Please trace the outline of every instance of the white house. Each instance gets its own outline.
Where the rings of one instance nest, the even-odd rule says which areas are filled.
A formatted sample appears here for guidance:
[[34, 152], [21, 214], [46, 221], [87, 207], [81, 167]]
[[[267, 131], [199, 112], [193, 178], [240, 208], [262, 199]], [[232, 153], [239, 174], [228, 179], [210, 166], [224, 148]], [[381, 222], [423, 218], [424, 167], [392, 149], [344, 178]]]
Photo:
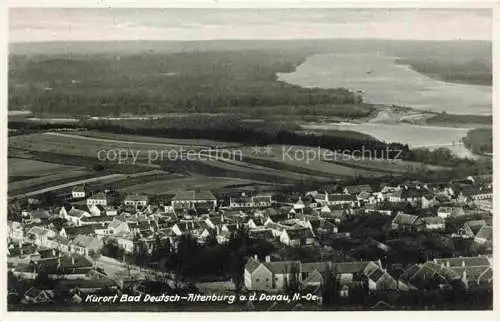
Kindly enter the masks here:
[[107, 199], [106, 195], [102, 192], [98, 192], [87, 198], [87, 204], [88, 206], [93, 205], [101, 205], [105, 206], [108, 205]]
[[194, 208], [198, 204], [207, 204], [211, 205], [212, 209], [215, 209], [217, 205], [217, 200], [215, 196], [209, 191], [181, 191], [174, 196], [171, 201], [172, 206], [174, 209], [181, 208]]
[[127, 195], [123, 203], [128, 206], [139, 206], [144, 207], [148, 205], [149, 199], [147, 195], [131, 194], [132, 195]]
[[86, 197], [86, 191], [85, 186], [74, 186], [72, 190], [72, 198], [75, 199], [82, 199]]

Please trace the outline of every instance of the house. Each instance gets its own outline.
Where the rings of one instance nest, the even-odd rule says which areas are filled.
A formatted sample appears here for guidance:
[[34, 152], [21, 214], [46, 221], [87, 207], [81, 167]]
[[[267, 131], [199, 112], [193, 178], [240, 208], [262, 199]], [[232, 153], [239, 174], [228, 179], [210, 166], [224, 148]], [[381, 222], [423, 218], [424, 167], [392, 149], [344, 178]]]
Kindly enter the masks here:
[[149, 204], [149, 199], [147, 195], [132, 194], [128, 195], [127, 195], [123, 202], [125, 206], [145, 207]]
[[54, 231], [40, 226], [34, 226], [26, 233], [27, 241], [35, 244], [38, 246], [47, 246], [49, 239], [55, 237], [56, 235]]
[[324, 285], [325, 277], [330, 273], [340, 289], [344, 288], [344, 292], [347, 296], [350, 286], [364, 286], [366, 283], [368, 291], [393, 290], [397, 289], [397, 281], [381, 266], [380, 262], [369, 261], [363, 262], [332, 262], [328, 261], [305, 263], [298, 261], [282, 261], [272, 262], [268, 255], [263, 263], [255, 256], [247, 261], [244, 272], [244, 283], [247, 290], [260, 290], [269, 292], [282, 290], [288, 284], [292, 282], [298, 282], [302, 288], [315, 287]]
[[104, 215], [105, 216], [94, 216], [86, 217], [82, 218], [79, 222], [79, 226], [100, 224], [104, 227], [111, 223], [113, 221], [113, 217]]
[[459, 201], [464, 202], [472, 202], [478, 200], [492, 199], [493, 195], [493, 191], [491, 187], [483, 186], [464, 186], [462, 187], [461, 187], [458, 193], [458, 197]]
[[214, 211], [217, 205], [217, 200], [215, 196], [209, 191], [181, 191], [176, 194], [171, 200], [172, 206], [174, 209], [183, 208], [193, 208], [197, 204], [201, 204], [203, 203], [210, 204]]
[[104, 214], [104, 209], [102, 205], [97, 205], [94, 204], [86, 206], [88, 207], [88, 211], [91, 215], [95, 217], [95, 216], [99, 216], [103, 214]]
[[38, 210], [29, 211], [28, 214], [29, 218], [29, 222], [34, 223], [40, 223], [45, 220], [45, 221], [49, 219], [51, 217], [50, 213], [46, 210], [40, 209], [36, 209]]
[[26, 304], [35, 304], [48, 303], [52, 302], [55, 296], [55, 294], [53, 290], [43, 290], [35, 287], [31, 287], [25, 292], [21, 301], [21, 303]]
[[244, 193], [239, 197], [233, 198], [232, 196], [229, 201], [229, 208], [239, 209], [242, 208], [259, 208], [268, 207], [272, 205], [273, 203], [272, 199], [272, 195], [260, 193], [254, 196], [248, 196]]
[[493, 234], [492, 227], [487, 225], [483, 225], [480, 229], [476, 234], [474, 238], [474, 241], [479, 244], [484, 244], [488, 242], [491, 243], [492, 241]]
[[401, 198], [402, 194], [401, 189], [397, 189], [399, 190], [395, 190], [388, 192], [384, 193], [385, 200], [386, 200], [391, 203], [399, 203], [403, 201], [402, 196]]
[[338, 232], [338, 228], [337, 226], [333, 221], [325, 219], [319, 219], [321, 220], [313, 221], [311, 223], [311, 227], [314, 233], [319, 234], [331, 234], [336, 233]]
[[248, 234], [249, 238], [255, 239], [266, 240], [270, 241], [274, 239], [274, 236], [271, 230], [269, 229], [264, 229], [266, 228], [262, 229], [253, 229], [249, 230]]
[[205, 223], [206, 226], [201, 226], [203, 225], [199, 224], [203, 222], [189, 221], [184, 221], [186, 222], [181, 222], [175, 223], [172, 227], [172, 231], [175, 235], [179, 236], [187, 234], [195, 234], [198, 232], [202, 232], [207, 226], [209, 229], [209, 225]]
[[423, 217], [421, 218], [424, 223], [425, 229], [430, 230], [443, 230], [445, 227], [445, 220], [441, 217], [436, 216], [432, 216], [430, 217]]
[[8, 221], [8, 241], [17, 242], [23, 241], [24, 237], [24, 231], [23, 226], [21, 223], [14, 221]]
[[475, 185], [482, 185], [488, 187], [492, 187], [493, 176], [491, 175], [478, 175], [474, 176], [468, 176], [466, 179], [470, 181]]
[[123, 249], [126, 253], [133, 253], [134, 249], [134, 244], [133, 237], [128, 233], [120, 233], [118, 234], [113, 236], [113, 238], [117, 243], [119, 247]]
[[72, 198], [75, 199], [82, 199], [86, 197], [86, 187], [83, 185], [79, 185], [81, 186], [77, 186], [73, 187], [72, 192]]
[[58, 235], [54, 236], [56, 237], [51, 238], [47, 241], [46, 246], [52, 249], [54, 249], [62, 253], [69, 253], [70, 251], [70, 243], [69, 238]]
[[485, 220], [471, 220], [464, 223], [463, 228], [459, 230], [459, 234], [468, 236], [470, 238], [474, 238], [474, 241], [479, 244], [484, 244], [488, 242], [491, 243], [492, 241], [493, 234], [492, 230], [492, 226], [488, 224]]
[[73, 207], [72, 207], [65, 217], [64, 218], [68, 220], [68, 223], [73, 225], [80, 226], [81, 224], [81, 220], [86, 217], [91, 217], [90, 213], [84, 210]]
[[347, 194], [326, 194], [327, 196], [327, 204], [331, 206], [343, 205], [347, 205], [349, 207], [354, 207], [357, 202], [357, 199], [355, 195]]
[[463, 229], [466, 235], [470, 237], [475, 237], [482, 227], [488, 225], [486, 221], [484, 220], [470, 220], [466, 222], [465, 222], [463, 226]]
[[451, 288], [451, 284], [458, 282], [462, 283], [466, 289], [492, 289], [493, 276], [490, 259], [478, 255], [477, 257], [466, 257], [444, 258], [434, 259], [423, 264], [414, 265], [405, 270], [400, 277], [401, 284], [407, 284], [409, 288], [418, 289], [436, 289]]
[[272, 233], [274, 237], [281, 237], [285, 230], [289, 229], [290, 227], [283, 224], [277, 223], [276, 223], [272, 220], [269, 217], [266, 222], [264, 224], [265, 228], [269, 229]]
[[465, 215], [465, 214], [464, 210], [462, 206], [440, 206], [437, 211], [437, 215], [442, 218], [455, 217], [457, 217]]
[[398, 230], [411, 231], [420, 230], [424, 227], [424, 223], [420, 217], [415, 215], [408, 214], [402, 213], [398, 213], [394, 218], [391, 223], [391, 229]]
[[356, 200], [362, 204], [376, 204], [376, 203], [381, 200], [376, 196], [370, 193], [366, 192], [362, 192], [358, 194], [356, 194]]
[[306, 206], [301, 197], [300, 196], [297, 202], [293, 204], [293, 208], [295, 211], [300, 212], [304, 210]]
[[104, 227], [100, 224], [88, 224], [90, 225], [73, 226], [69, 227], [65, 227], [65, 231], [69, 239], [73, 239], [78, 235], [92, 235], [96, 234], [96, 231], [103, 228]]
[[107, 230], [109, 235], [116, 235], [126, 233], [130, 233], [132, 232], [127, 222], [119, 220], [115, 218], [108, 226]]
[[346, 194], [353, 195], [357, 195], [362, 193], [366, 193], [371, 194], [373, 191], [371, 186], [366, 184], [362, 185], [357, 185], [347, 186], [343, 189], [343, 193]]
[[256, 256], [254, 258], [250, 258], [245, 265], [244, 278], [245, 287], [249, 290], [261, 290], [265, 291], [280, 290], [284, 288], [293, 278], [298, 278], [300, 269], [300, 261], [289, 261], [271, 262], [268, 255], [265, 262], [260, 262]]
[[70, 252], [75, 253], [80, 255], [89, 256], [93, 254], [97, 254], [100, 249], [103, 247], [102, 240], [94, 236], [86, 235], [77, 235], [75, 239], [70, 243]]
[[433, 290], [450, 288], [450, 284], [459, 279], [459, 276], [451, 270], [431, 261], [423, 264], [416, 264], [409, 267], [399, 276], [399, 287], [404, 289], [419, 290]]
[[101, 205], [105, 206], [108, 205], [108, 201], [106, 196], [103, 192], [100, 192], [96, 193], [87, 198], [87, 205]]
[[310, 203], [314, 203], [315, 205], [315, 207], [321, 207], [327, 205], [328, 205], [329, 200], [328, 197], [328, 193], [326, 190], [323, 194], [316, 191], [312, 191], [307, 193], [306, 196]]
[[280, 236], [280, 242], [286, 245], [291, 246], [311, 245], [315, 243], [315, 237], [310, 228], [306, 227], [302, 227], [304, 228], [299, 228], [285, 229]]
[[353, 212], [349, 209], [346, 209], [341, 206], [329, 206], [327, 207], [323, 207], [320, 212], [321, 217], [325, 218], [332, 219], [337, 223], [339, 223], [343, 220], [347, 218]]
[[36, 254], [37, 250], [37, 249], [36, 245], [30, 243], [26, 243], [19, 242], [15, 243], [10, 243], [7, 248], [7, 252], [8, 257], [16, 257], [20, 256], [21, 257], [25, 255], [32, 255]]
[[88, 273], [94, 267], [92, 262], [86, 257], [81, 255], [72, 254], [70, 255], [64, 255], [56, 257], [52, 257], [45, 259], [38, 260], [35, 267], [37, 272], [44, 271], [48, 273], [50, 278], [66, 279], [70, 279], [87, 278]]
[[29, 198], [28, 196], [28, 204], [33, 205], [37, 205], [41, 203], [41, 201], [39, 197], [34, 196], [30, 196]]
[[107, 206], [103, 206], [105, 213], [106, 216], [116, 216], [118, 213], [117, 209], [115, 207], [108, 205]]

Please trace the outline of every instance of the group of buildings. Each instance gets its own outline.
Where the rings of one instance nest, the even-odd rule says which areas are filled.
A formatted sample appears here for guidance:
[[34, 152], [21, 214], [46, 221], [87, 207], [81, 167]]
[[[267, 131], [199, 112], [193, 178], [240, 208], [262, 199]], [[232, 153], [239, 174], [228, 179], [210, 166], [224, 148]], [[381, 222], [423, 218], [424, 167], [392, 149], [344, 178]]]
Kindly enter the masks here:
[[[99, 254], [105, 243], [112, 239], [127, 253], [133, 253], [138, 243], [146, 244], [148, 251], [152, 253], [157, 239], [168, 239], [174, 252], [179, 239], [188, 233], [202, 245], [210, 239], [222, 244], [229, 241], [232, 233], [244, 227], [251, 238], [267, 240], [281, 246], [300, 247], [318, 246], [318, 237], [322, 235], [349, 237], [349, 232], [338, 232], [342, 222], [351, 216], [376, 214], [390, 216], [390, 230], [407, 231], [444, 231], [449, 220], [480, 215], [481, 219], [466, 220], [449, 236], [472, 240], [482, 246], [491, 246], [492, 236], [491, 217], [492, 188], [491, 177], [469, 177], [463, 180], [439, 183], [408, 182], [394, 186], [386, 184], [376, 187], [369, 185], [354, 185], [283, 195], [274, 193], [240, 194], [218, 199], [211, 191], [181, 191], [164, 202], [152, 202], [148, 195], [131, 194], [124, 197], [118, 206], [111, 205], [105, 191], [90, 192], [83, 186], [75, 187], [72, 192], [73, 203], [55, 205], [48, 208], [22, 209], [23, 222], [9, 222], [9, 256], [23, 258], [8, 267], [18, 276], [32, 278], [41, 270], [48, 270], [56, 277], [62, 274], [71, 278], [84, 277], [93, 267], [93, 257]], [[320, 286], [330, 275], [337, 281], [342, 295], [347, 295], [353, 285], [365, 284], [369, 290], [405, 290], [425, 287], [426, 282], [437, 282], [444, 287], [458, 280], [467, 288], [478, 286], [491, 286], [492, 276], [489, 258], [438, 258], [410, 267], [398, 278], [391, 276], [379, 261], [353, 262], [330, 262], [273, 261], [269, 256], [263, 261], [251, 256], [244, 269], [244, 283], [248, 290], [280, 291], [293, 279], [303, 287]], [[398, 204], [407, 204], [422, 210], [422, 215], [409, 214], [393, 208]]]

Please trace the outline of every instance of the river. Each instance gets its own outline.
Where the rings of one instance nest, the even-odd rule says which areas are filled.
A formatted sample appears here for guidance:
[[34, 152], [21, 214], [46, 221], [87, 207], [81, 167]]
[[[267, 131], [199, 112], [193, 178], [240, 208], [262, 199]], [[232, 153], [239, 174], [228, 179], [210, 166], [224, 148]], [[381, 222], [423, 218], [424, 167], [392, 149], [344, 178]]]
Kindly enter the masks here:
[[[449, 83], [437, 80], [412, 70], [409, 66], [396, 64], [395, 57], [387, 56], [381, 53], [359, 54], [321, 54], [309, 56], [304, 63], [297, 67], [293, 73], [278, 73], [278, 80], [304, 87], [335, 88], [341, 87], [360, 92], [367, 103], [404, 106], [413, 108], [418, 110], [440, 112], [444, 111], [450, 114], [460, 114], [491, 115], [492, 88], [488, 86]], [[449, 148], [459, 157], [472, 157], [472, 155], [460, 142], [470, 128], [462, 128], [427, 126], [418, 126], [405, 123], [394, 124], [378, 123], [309, 123], [302, 126], [306, 129], [337, 129], [357, 131], [368, 134], [385, 141], [405, 143], [412, 147], [426, 147], [430, 148], [445, 147]]]

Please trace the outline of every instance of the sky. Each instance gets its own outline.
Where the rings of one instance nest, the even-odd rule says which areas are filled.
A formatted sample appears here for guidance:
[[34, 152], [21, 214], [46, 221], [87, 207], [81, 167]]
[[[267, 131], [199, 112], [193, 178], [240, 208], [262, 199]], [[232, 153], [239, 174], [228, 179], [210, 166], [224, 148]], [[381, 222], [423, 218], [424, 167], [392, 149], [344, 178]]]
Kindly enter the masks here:
[[203, 40], [226, 39], [329, 39], [342, 38], [432, 40], [492, 40], [492, 13], [490, 9], [252, 9], [147, 9], [119, 8], [74, 8], [70, 9], [50, 8], [10, 8], [9, 13], [9, 41], [13, 43], [26, 42], [71, 41], [151, 40]]

